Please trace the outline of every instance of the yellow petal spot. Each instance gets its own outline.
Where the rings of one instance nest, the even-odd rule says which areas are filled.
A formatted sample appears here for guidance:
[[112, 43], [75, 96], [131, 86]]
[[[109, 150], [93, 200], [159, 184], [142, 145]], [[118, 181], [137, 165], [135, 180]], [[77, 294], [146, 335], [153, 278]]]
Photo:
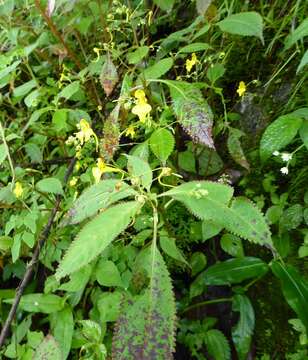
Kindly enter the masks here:
[[98, 140], [96, 135], [92, 129], [89, 123], [85, 119], [81, 119], [79, 124], [80, 130], [80, 131], [76, 133], [76, 137], [79, 141], [82, 146], [84, 143], [89, 141], [92, 136], [94, 137], [96, 144], [96, 148], [98, 148]]
[[22, 196], [23, 192], [22, 184], [20, 182], [16, 182], [15, 185], [13, 192], [16, 197], [16, 198], [20, 198]]
[[236, 90], [238, 94], [240, 97], [244, 95], [246, 91], [246, 86], [244, 82], [242, 81], [240, 81], [238, 89]]
[[148, 104], [146, 96], [144, 91], [140, 89], [139, 89], [135, 91], [134, 95], [136, 99], [136, 104], [132, 109], [132, 113], [138, 116], [140, 121], [143, 123], [145, 122], [147, 115], [151, 112], [152, 108], [150, 104]]
[[130, 137], [133, 138], [134, 138], [136, 134], [135, 129], [133, 125], [131, 125], [126, 129], [125, 134], [125, 135]]
[[71, 187], [73, 187], [77, 184], [78, 178], [74, 177], [70, 180], [69, 185]]
[[188, 73], [192, 70], [193, 66], [195, 66], [197, 63], [198, 62], [197, 57], [195, 53], [193, 53], [191, 59], [187, 59], [186, 62], [186, 69]]
[[122, 170], [106, 164], [102, 158], [98, 158], [97, 162], [97, 166], [93, 167], [92, 170], [92, 174], [95, 180], [95, 183], [97, 183], [100, 181], [102, 174], [107, 173], [118, 172], [122, 172]]

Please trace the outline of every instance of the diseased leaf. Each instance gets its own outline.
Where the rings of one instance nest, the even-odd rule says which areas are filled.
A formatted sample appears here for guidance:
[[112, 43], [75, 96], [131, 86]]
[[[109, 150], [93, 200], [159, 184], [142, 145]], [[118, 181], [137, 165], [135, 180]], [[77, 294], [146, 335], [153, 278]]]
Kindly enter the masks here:
[[308, 314], [307, 310], [308, 306], [308, 284], [306, 280], [299, 273], [293, 266], [287, 265], [281, 263], [277, 261], [273, 261], [271, 265], [272, 270], [275, 276], [279, 278], [281, 282], [282, 291], [285, 298], [290, 307], [294, 310], [306, 328], [306, 331], [308, 331]]
[[60, 351], [59, 345], [56, 341], [53, 336], [49, 335], [47, 335], [37, 348], [33, 357], [33, 360], [63, 360], [63, 358], [61, 354], [61, 349]]
[[169, 360], [173, 359], [175, 324], [175, 304], [171, 281], [169, 275], [167, 268], [162, 257], [153, 242], [151, 248], [146, 249], [139, 255], [142, 259], [140, 262], [147, 272], [150, 278], [150, 285], [144, 292], [133, 299], [128, 299], [127, 303], [122, 308], [122, 313], [118, 319], [113, 340], [113, 360], [120, 360], [151, 359], [160, 359]]
[[231, 259], [223, 262], [217, 263], [209, 267], [209, 268], [198, 275], [198, 280], [203, 282], [206, 285], [227, 285], [236, 284], [248, 279], [260, 277], [264, 275], [268, 270], [268, 265], [259, 258], [251, 257], [244, 257], [242, 258]]
[[171, 154], [173, 150], [175, 142], [174, 137], [170, 131], [164, 128], [162, 128], [153, 132], [149, 140], [150, 147], [152, 151], [158, 159], [159, 159], [165, 164], [167, 159]]
[[113, 156], [119, 147], [120, 129], [118, 120], [119, 116], [120, 108], [121, 106], [119, 101], [106, 120], [105, 119], [103, 130], [102, 149], [105, 160], [111, 161], [113, 158]]
[[277, 151], [289, 144], [293, 139], [297, 133], [301, 125], [303, 120], [299, 116], [295, 116], [291, 114], [287, 114], [279, 117], [267, 127], [262, 136], [260, 144], [260, 157], [262, 162], [264, 162], [272, 155], [274, 151]]
[[71, 224], [77, 224], [85, 219], [94, 215], [101, 209], [105, 209], [114, 203], [127, 197], [137, 195], [136, 191], [127, 184], [120, 180], [107, 179], [102, 181], [87, 188], [81, 195], [73, 204], [71, 208], [64, 219], [61, 224], [63, 226]]
[[83, 227], [67, 251], [59, 265], [55, 275], [58, 280], [65, 276], [70, 274], [78, 270], [89, 263], [103, 251], [129, 224], [132, 218], [136, 213], [140, 207], [140, 203], [134, 201], [116, 205], [104, 211]]
[[116, 68], [112, 61], [109, 53], [107, 53], [106, 60], [103, 66], [101, 71], [100, 78], [101, 85], [106, 95], [109, 97], [112, 93], [119, 79], [118, 73]]
[[191, 84], [177, 81], [168, 81], [170, 92], [172, 99], [172, 104], [173, 110], [179, 122], [186, 132], [192, 137], [193, 141], [204, 145], [214, 149], [214, 143], [212, 137], [213, 114], [209, 106], [203, 97], [201, 91]]
[[262, 18], [260, 14], [256, 12], [242, 12], [240, 13], [231, 15], [219, 22], [217, 24], [223, 32], [245, 36], [255, 36], [259, 38], [263, 44], [264, 43], [263, 36], [263, 22]]
[[233, 298], [232, 307], [232, 312], [239, 312], [239, 318], [238, 322], [232, 329], [232, 339], [236, 349], [238, 356], [239, 360], [246, 360], [250, 349], [252, 336], [254, 330], [255, 322], [255, 316], [253, 307], [248, 297], [240, 294], [236, 294]]
[[230, 128], [229, 131], [228, 139], [227, 144], [229, 152], [232, 157], [236, 163], [237, 163], [249, 171], [250, 167], [248, 162], [243, 151], [241, 144], [240, 139], [244, 134], [239, 130]]

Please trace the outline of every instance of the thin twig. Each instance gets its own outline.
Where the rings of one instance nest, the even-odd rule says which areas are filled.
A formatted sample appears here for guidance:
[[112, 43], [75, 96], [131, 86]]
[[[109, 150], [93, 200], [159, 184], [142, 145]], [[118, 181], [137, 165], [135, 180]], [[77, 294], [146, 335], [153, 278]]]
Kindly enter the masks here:
[[[16, 291], [16, 295], [8, 316], [4, 325], [1, 331], [0, 338], [0, 348], [2, 347], [7, 336], [9, 332], [10, 326], [14, 318], [20, 301], [24, 291], [31, 279], [34, 268], [39, 258], [40, 252], [46, 241], [48, 237], [55, 218], [60, 206], [61, 199], [61, 195], [57, 195], [55, 207], [53, 208], [48, 221], [42, 232], [39, 240], [33, 254], [30, 262], [27, 267], [25, 274]], [[77, 159], [72, 159], [65, 175], [64, 182], [66, 184], [74, 168], [75, 163]]]

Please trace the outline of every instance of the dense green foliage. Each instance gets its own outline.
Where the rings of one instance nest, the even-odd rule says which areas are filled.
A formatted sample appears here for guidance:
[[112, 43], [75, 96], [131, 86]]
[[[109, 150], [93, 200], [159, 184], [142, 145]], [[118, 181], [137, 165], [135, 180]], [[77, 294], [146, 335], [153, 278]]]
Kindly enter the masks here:
[[[203, 359], [277, 359], [308, 360], [308, 270], [306, 261], [308, 254], [308, 106], [307, 67], [308, 5], [303, 1], [268, 1], [155, 0], [151, 1], [65, 0], [0, 0], [0, 209], [0, 264], [2, 280], [0, 289], [1, 355], [3, 359], [94, 359], [136, 360]], [[20, 296], [18, 309], [8, 313]]]

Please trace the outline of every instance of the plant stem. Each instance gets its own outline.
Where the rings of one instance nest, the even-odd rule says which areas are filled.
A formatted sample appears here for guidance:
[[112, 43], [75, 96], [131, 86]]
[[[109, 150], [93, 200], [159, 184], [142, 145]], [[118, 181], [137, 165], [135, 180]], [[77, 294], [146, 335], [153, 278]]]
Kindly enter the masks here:
[[15, 189], [14, 188], [15, 182], [15, 171], [13, 163], [10, 155], [9, 148], [6, 141], [4, 129], [0, 120], [0, 135], [5, 148], [6, 154], [8, 158], [9, 164], [11, 169], [12, 177], [11, 190]]

